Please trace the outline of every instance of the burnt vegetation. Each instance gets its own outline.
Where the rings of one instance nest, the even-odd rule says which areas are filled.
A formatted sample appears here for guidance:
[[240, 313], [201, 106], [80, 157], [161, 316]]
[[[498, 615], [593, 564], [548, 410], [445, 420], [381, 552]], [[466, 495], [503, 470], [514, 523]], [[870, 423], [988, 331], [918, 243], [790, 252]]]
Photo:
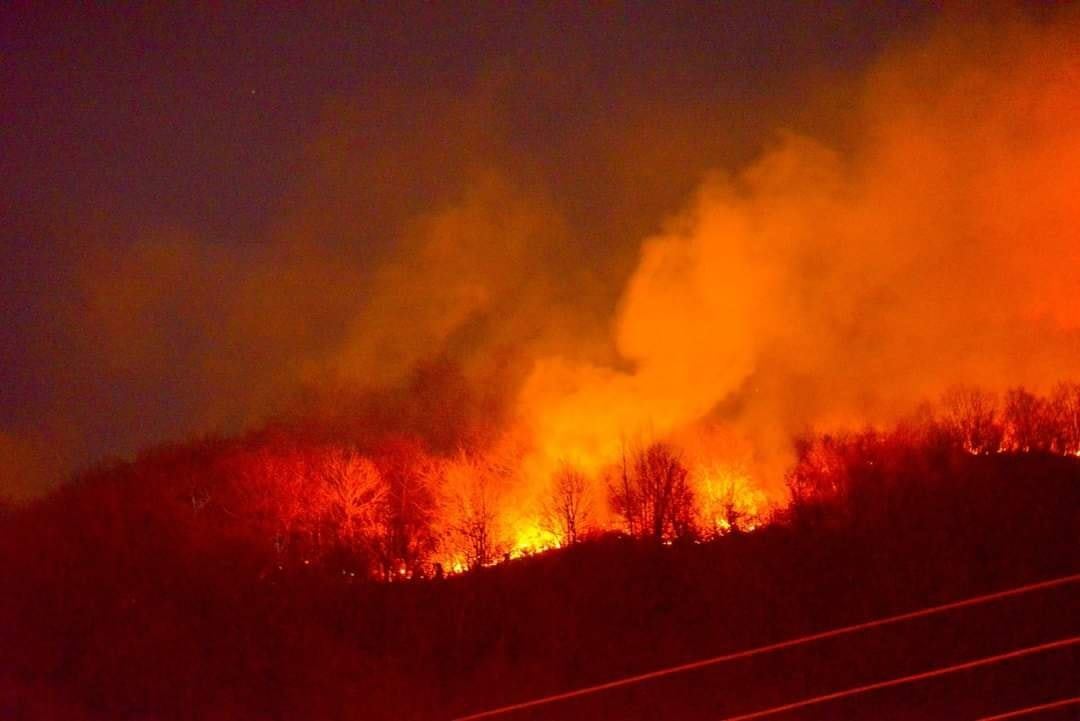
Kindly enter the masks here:
[[[449, 454], [419, 433], [357, 438], [280, 425], [233, 439], [210, 439], [152, 449], [130, 462], [102, 463], [31, 505], [0, 505], [0, 709], [22, 718], [116, 719], [439, 718], [1013, 585], [1080, 570], [1080, 387], [1064, 384], [1045, 398], [1017, 388], [1000, 399], [974, 388], [954, 389], [938, 404], [887, 430], [801, 438], [787, 480], [791, 500], [755, 531], [746, 533], [730, 503], [725, 533], [702, 527], [680, 455], [664, 443], [629, 452], [607, 475], [608, 500], [623, 528], [595, 529], [583, 474], [566, 465], [554, 475], [544, 521], [565, 543], [559, 550], [512, 560], [495, 542], [489, 483], [502, 467], [459, 450]], [[453, 499], [440, 491], [446, 459], [474, 472], [475, 483]], [[448, 536], [463, 543], [470, 571], [453, 575], [436, 559]], [[1036, 613], [986, 634], [1020, 639], [1046, 621]], [[598, 709], [627, 719], [646, 712], [631, 699], [615, 696]], [[883, 657], [917, 657], [918, 642], [909, 638]], [[665, 711], [694, 718], [694, 707], [675, 704]], [[840, 657], [836, 667], [868, 662]], [[581, 707], [569, 707], [566, 719], [586, 713]]]

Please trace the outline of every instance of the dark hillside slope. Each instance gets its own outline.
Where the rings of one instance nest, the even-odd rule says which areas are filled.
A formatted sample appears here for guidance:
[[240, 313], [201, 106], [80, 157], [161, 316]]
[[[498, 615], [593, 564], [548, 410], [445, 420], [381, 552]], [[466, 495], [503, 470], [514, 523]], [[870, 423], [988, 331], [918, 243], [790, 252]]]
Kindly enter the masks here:
[[[980, 456], [918, 447], [888, 452], [871, 451], [847, 468], [838, 493], [804, 497], [769, 527], [707, 543], [659, 546], [608, 535], [566, 549], [446, 579], [389, 584], [362, 581], [327, 566], [268, 571], [249, 529], [185, 517], [162, 499], [182, 481], [165, 473], [153, 483], [135, 481], [129, 466], [113, 466], [30, 507], [7, 513], [1, 531], [0, 709], [21, 718], [120, 719], [319, 719], [442, 718], [695, 659], [1080, 570], [1080, 459], [1037, 454]], [[547, 709], [531, 718], [705, 718], [1080, 633], [1080, 588], [1069, 587], [965, 614], [759, 659], [741, 667], [691, 675]], [[800, 718], [881, 718], [955, 718], [1076, 690], [1080, 661], [1074, 649], [987, 673], [966, 675], [961, 687], [942, 682], [912, 694], [878, 694], [870, 707], [854, 705]]]

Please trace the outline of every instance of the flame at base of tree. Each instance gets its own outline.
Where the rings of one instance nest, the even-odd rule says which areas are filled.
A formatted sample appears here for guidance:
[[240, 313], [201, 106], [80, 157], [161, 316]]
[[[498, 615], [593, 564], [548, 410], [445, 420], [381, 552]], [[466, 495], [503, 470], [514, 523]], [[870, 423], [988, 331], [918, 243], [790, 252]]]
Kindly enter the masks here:
[[786, 493], [767, 490], [779, 484], [763, 483], [747, 449], [715, 430], [615, 446], [617, 455], [581, 464], [536, 455], [538, 444], [516, 427], [482, 446], [440, 454], [418, 440], [398, 437], [365, 442], [325, 436], [317, 439], [280, 426], [241, 438], [159, 448], [144, 454], [121, 474], [126, 478], [158, 479], [178, 497], [174, 512], [191, 524], [254, 545], [267, 566], [280, 572], [320, 568], [342, 577], [398, 581], [460, 573], [567, 547], [596, 534], [618, 532], [656, 544], [708, 540], [735, 533], [751, 532], [786, 514], [788, 505], [845, 498], [860, 483], [871, 483], [911, 445], [976, 455], [1038, 453], [1080, 458], [1080, 384], [1061, 384], [1045, 396], [1014, 388], [1000, 397], [976, 388], [957, 388], [892, 428], [810, 435], [795, 441], [794, 462], [785, 473]]
[[718, 536], [734, 532], [753, 531], [768, 520], [769, 506], [765, 492], [755, 486], [748, 475], [736, 468], [721, 466], [713, 466], [700, 469], [696, 486], [699, 500], [699, 526], [703, 534]]

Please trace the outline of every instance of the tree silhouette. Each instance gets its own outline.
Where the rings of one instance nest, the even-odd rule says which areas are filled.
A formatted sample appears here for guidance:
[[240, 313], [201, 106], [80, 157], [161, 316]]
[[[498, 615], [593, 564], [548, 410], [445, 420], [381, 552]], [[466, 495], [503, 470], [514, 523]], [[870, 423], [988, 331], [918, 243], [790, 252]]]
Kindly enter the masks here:
[[429, 457], [420, 443], [413, 439], [395, 438], [382, 444], [375, 454], [375, 463], [382, 477], [385, 489], [380, 505], [376, 548], [385, 578], [419, 573], [424, 563], [437, 546], [432, 527], [437, 513], [436, 488], [438, 481], [438, 465]]
[[375, 529], [380, 507], [387, 491], [378, 470], [372, 461], [364, 457], [351, 447], [331, 447], [322, 450], [313, 470], [316, 474], [322, 507], [336, 527], [339, 539], [348, 547], [354, 547], [363, 537], [372, 535]]
[[1063, 454], [1080, 454], [1080, 384], [1074, 383], [1062, 383], [1055, 387], [1049, 402], [1055, 430], [1054, 451]]
[[978, 388], [967, 386], [957, 386], [946, 391], [941, 401], [946, 429], [966, 451], [976, 454], [992, 453], [1000, 449], [1002, 441], [1002, 429], [997, 418], [996, 401], [993, 395]]
[[496, 531], [497, 489], [501, 468], [490, 459], [461, 451], [458, 455], [445, 469], [446, 496], [442, 511], [450, 515], [446, 525], [446, 544], [453, 555], [463, 556], [467, 568], [474, 568], [487, 565], [496, 559], [500, 550]]
[[611, 507], [625, 522], [628, 532], [658, 541], [690, 536], [694, 531], [693, 519], [694, 501], [693, 494], [688, 482], [688, 471], [679, 458], [667, 444], [653, 443], [628, 459], [624, 456], [621, 471], [609, 486]]
[[1023, 452], [1050, 450], [1053, 433], [1048, 412], [1048, 404], [1041, 398], [1021, 387], [1010, 389], [1006, 395], [1004, 417], [1007, 445], [1011, 450]]
[[549, 495], [544, 504], [544, 523], [546, 528], [557, 536], [562, 544], [569, 545], [577, 543], [589, 515], [589, 508], [586, 497], [587, 479], [583, 473], [566, 463], [556, 471], [553, 477]]

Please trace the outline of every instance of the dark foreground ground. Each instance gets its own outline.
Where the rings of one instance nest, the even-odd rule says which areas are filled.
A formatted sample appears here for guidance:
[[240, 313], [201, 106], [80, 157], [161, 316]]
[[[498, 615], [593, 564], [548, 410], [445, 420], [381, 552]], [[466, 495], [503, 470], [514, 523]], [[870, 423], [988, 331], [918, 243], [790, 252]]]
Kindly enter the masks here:
[[[498, 716], [509, 719], [721, 719], [1002, 653], [1080, 634], [1080, 587], [1074, 585], [901, 624], [679, 674]], [[918, 720], [972, 719], [1080, 694], [1080, 645], [884, 689], [873, 690], [847, 698], [824, 700], [816, 704], [767, 717], [792, 721], [851, 719]], [[1041, 715], [1038, 719], [1080, 719], [1080, 705]]]
[[[657, 547], [616, 537], [602, 537], [569, 549], [439, 581], [381, 584], [346, 580], [327, 568], [268, 573], [240, 545], [204, 547], [156, 521], [136, 504], [87, 492], [7, 513], [0, 528], [0, 719], [442, 719], [721, 653], [1080, 571], [1080, 459], [1045, 456], [972, 457], [958, 452], [908, 451], [846, 479], [842, 495], [801, 503], [770, 527], [705, 543]], [[1073, 585], [620, 689], [504, 718], [563, 719], [713, 719], [1080, 633], [1080, 587]], [[785, 714], [780, 719], [967, 719], [1080, 692], [1080, 652], [1074, 647]], [[1076, 708], [1037, 718], [1078, 718]]]

